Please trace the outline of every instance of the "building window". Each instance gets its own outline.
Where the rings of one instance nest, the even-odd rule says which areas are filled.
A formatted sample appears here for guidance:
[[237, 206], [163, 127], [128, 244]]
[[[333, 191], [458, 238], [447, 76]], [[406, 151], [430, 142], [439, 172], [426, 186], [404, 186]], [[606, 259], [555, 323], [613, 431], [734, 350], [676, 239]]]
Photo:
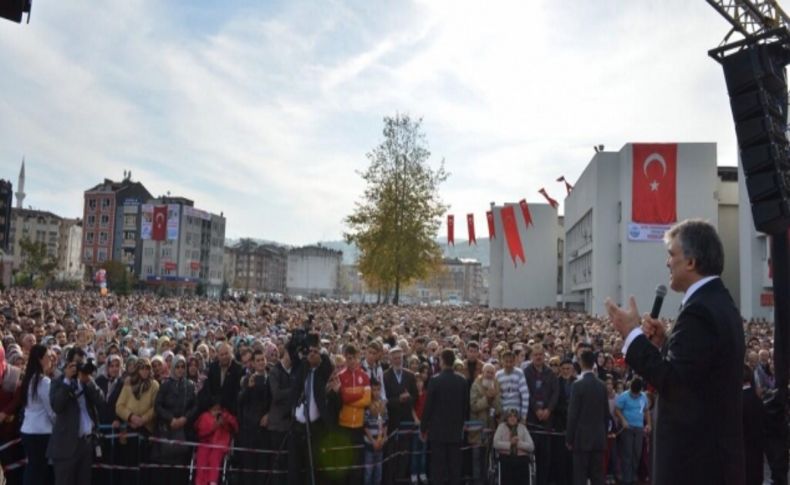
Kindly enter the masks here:
[[149, 257], [153, 256], [153, 248], [151, 247], [146, 247], [144, 250], [144, 256]]
[[83, 258], [85, 261], [90, 261], [92, 260], [93, 254], [92, 249], [88, 248], [87, 247], [84, 251]]
[[97, 261], [101, 263], [107, 260], [107, 249], [101, 248], [97, 250]]
[[106, 245], [108, 240], [108, 236], [107, 232], [101, 232], [99, 236], [99, 244], [102, 245]]
[[92, 199], [94, 198], [88, 200], [88, 208], [92, 210], [95, 210], [96, 208], [96, 199]]
[[103, 198], [101, 204], [101, 206], [102, 210], [106, 210], [110, 207], [111, 203], [111, 199], [109, 198]]
[[134, 240], [135, 238], [135, 231], [124, 231], [124, 239], [127, 240]]
[[108, 227], [109, 223], [109, 215], [103, 214], [100, 219], [100, 226], [103, 227]]
[[87, 226], [90, 227], [94, 227], [95, 223], [95, 215], [89, 215], [87, 218]]
[[129, 225], [136, 225], [136, 219], [137, 219], [136, 215], [132, 214], [128, 214], [124, 216], [124, 224], [128, 226]]
[[153, 273], [153, 266], [149, 265], [148, 264], [145, 268], [144, 273], [148, 275], [152, 275]]
[[93, 244], [94, 238], [94, 233], [92, 232], [87, 232], [86, 235], [86, 243], [89, 244]]

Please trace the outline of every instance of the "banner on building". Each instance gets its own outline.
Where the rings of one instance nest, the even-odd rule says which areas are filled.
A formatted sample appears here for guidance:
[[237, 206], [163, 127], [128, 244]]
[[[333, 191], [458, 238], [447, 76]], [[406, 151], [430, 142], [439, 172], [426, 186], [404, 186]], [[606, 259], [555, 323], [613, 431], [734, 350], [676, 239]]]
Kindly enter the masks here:
[[632, 201], [632, 221], [636, 223], [651, 224], [670, 224], [676, 222], [677, 218], [676, 202], [677, 144], [633, 144]]
[[168, 210], [167, 217], [167, 240], [172, 240], [170, 241], [178, 240], [180, 224], [181, 206], [176, 204], [172, 204], [167, 206]]
[[505, 237], [511, 257], [515, 266], [517, 266], [517, 259], [521, 259], [522, 263], [526, 263], [522, 242], [519, 233], [514, 208], [513, 206], [506, 206], [501, 209], [501, 214]]
[[167, 238], [168, 206], [155, 206], [153, 209], [153, 224], [151, 232], [151, 239], [155, 241], [162, 241]]
[[[179, 235], [181, 209], [179, 205], [175, 204], [157, 206], [152, 204], [145, 204], [141, 206], [141, 229], [140, 233], [141, 239], [158, 241], [169, 240], [177, 240]], [[164, 228], [159, 228], [159, 230], [164, 230], [164, 236], [158, 233], [154, 237], [155, 219], [155, 215], [154, 211], [158, 209], [158, 214], [164, 214]], [[160, 223], [163, 216], [159, 216]], [[192, 215], [200, 217], [197, 213]]]
[[447, 235], [448, 245], [453, 245], [454, 247], [454, 216], [452, 215], [448, 215], [447, 218], [447, 227], [448, 233]]
[[163, 267], [165, 271], [172, 271], [177, 269], [177, 263], [170, 261], [166, 261], [163, 263]]
[[524, 199], [520, 199], [519, 204], [524, 220], [526, 229], [530, 225], [534, 225], [532, 220], [531, 213], [528, 207], [527, 201]]
[[651, 242], [663, 242], [664, 238], [664, 234], [673, 226], [670, 224], [648, 224], [628, 223], [628, 240], [632, 241]]
[[493, 211], [487, 211], [486, 214], [487, 221], [488, 227], [489, 238], [491, 239], [495, 239], [495, 227]]
[[470, 246], [474, 243], [476, 245], [476, 241], [474, 223], [474, 215], [471, 213], [467, 214], [468, 238], [468, 243]]

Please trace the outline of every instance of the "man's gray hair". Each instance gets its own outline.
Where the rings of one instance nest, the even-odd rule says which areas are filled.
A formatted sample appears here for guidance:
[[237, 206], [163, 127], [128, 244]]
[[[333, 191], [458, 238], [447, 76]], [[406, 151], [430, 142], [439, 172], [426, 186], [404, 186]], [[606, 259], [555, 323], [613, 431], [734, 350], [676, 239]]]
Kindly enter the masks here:
[[724, 253], [722, 243], [714, 226], [708, 222], [700, 219], [688, 219], [673, 226], [665, 233], [664, 240], [668, 244], [677, 239], [685, 257], [694, 260], [697, 273], [702, 276], [720, 276], [723, 271], [724, 263]]

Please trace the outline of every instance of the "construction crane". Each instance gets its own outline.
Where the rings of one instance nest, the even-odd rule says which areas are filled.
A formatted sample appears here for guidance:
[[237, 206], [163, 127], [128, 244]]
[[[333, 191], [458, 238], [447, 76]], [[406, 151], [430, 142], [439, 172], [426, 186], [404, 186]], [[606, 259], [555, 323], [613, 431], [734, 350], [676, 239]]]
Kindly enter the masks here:
[[[731, 28], [718, 47], [710, 51], [710, 55], [717, 60], [721, 59], [728, 51], [768, 40], [781, 38], [786, 39], [790, 38], [790, 18], [779, 5], [776, 0], [707, 0], [705, 1], [730, 23]], [[729, 43], [734, 34], [739, 34], [743, 39]]]

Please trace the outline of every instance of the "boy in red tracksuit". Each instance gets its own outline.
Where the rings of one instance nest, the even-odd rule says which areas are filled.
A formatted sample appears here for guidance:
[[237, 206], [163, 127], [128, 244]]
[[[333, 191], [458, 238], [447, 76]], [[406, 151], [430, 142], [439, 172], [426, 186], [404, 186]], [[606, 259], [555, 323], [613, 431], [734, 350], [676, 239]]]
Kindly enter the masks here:
[[195, 485], [218, 485], [219, 477], [222, 460], [227, 453], [233, 436], [238, 430], [238, 423], [235, 417], [226, 410], [222, 409], [219, 403], [215, 403], [211, 408], [200, 415], [195, 425], [200, 443], [214, 445], [210, 447], [204, 446], [198, 446], [196, 457], [196, 474]]
[[[346, 367], [338, 376], [340, 383], [339, 391], [342, 403], [338, 421], [339, 428], [348, 432], [350, 445], [362, 445], [364, 441], [364, 421], [365, 411], [371, 401], [370, 377], [359, 367], [358, 352], [354, 344], [348, 344], [344, 349], [344, 356], [346, 360]], [[362, 473], [355, 469], [349, 475], [349, 483], [362, 483]], [[360, 449], [355, 449], [352, 458], [352, 465], [361, 465], [361, 456]]]

